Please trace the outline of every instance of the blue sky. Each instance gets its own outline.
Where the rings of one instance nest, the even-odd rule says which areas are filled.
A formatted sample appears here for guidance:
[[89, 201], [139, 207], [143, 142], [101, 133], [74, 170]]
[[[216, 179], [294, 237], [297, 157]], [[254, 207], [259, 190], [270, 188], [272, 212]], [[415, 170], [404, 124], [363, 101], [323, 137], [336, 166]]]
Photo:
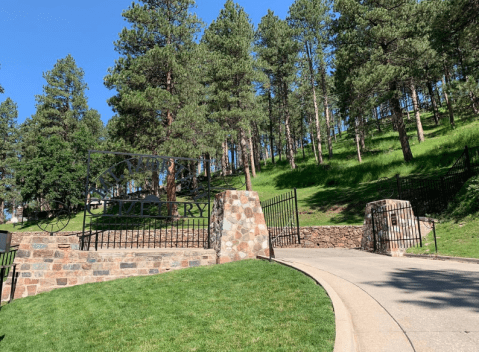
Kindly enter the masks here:
[[[43, 93], [42, 87], [46, 82], [42, 76], [43, 72], [51, 70], [56, 62], [70, 53], [85, 73], [84, 80], [90, 89], [86, 91], [89, 107], [99, 111], [104, 125], [114, 114], [105, 101], [115, 94], [103, 85], [103, 78], [119, 56], [112, 43], [118, 39], [118, 34], [127, 23], [120, 14], [131, 5], [132, 0], [104, 0], [62, 1], [58, 0], [24, 1], [0, 1], [0, 84], [6, 90], [0, 97], [0, 103], [9, 97], [18, 104], [18, 123], [22, 123], [28, 117], [35, 113], [35, 96]], [[243, 0], [238, 2], [250, 16], [256, 27], [270, 8], [281, 18], [285, 18], [293, 0], [262, 1], [258, 0]], [[216, 19], [226, 0], [198, 0], [195, 12], [207, 24]]]

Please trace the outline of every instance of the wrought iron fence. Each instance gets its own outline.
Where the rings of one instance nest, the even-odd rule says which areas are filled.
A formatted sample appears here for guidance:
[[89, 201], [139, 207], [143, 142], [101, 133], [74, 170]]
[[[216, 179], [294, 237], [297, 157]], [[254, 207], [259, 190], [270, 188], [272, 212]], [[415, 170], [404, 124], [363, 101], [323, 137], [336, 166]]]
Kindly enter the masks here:
[[272, 247], [281, 247], [294, 244], [300, 244], [299, 220], [297, 202], [297, 193], [296, 188], [294, 190], [267, 200], [261, 202], [262, 211], [263, 211], [267, 227], [269, 233], [270, 253], [272, 253]]
[[[9, 251], [8, 252], [0, 253], [0, 266], [8, 266], [12, 264], [13, 264], [15, 257], [19, 247], [18, 245], [14, 245], [16, 246], [11, 246]], [[8, 271], [7, 270], [6, 275], [8, 275]]]
[[378, 189], [379, 193], [387, 198], [391, 198], [396, 197], [397, 199], [410, 201], [415, 213], [419, 215], [438, 213], [444, 210], [453, 199], [464, 184], [472, 175], [479, 174], [479, 147], [469, 148], [466, 146], [463, 152], [443, 176], [415, 176], [401, 177], [397, 173], [395, 182], [391, 179], [380, 180], [378, 184]]
[[[16, 246], [12, 246], [9, 251], [4, 253], [0, 253], [0, 303], [3, 296], [4, 285], [8, 283], [11, 285], [10, 297], [9, 298], [9, 304], [13, 300], [15, 289], [16, 283], [18, 279], [18, 273], [16, 269], [17, 264], [13, 264], [18, 249], [18, 245]], [[8, 282], [9, 276], [11, 281]]]
[[82, 236], [81, 247], [82, 250], [99, 249], [144, 248], [204, 248], [208, 247], [208, 229], [209, 223], [208, 219], [203, 218], [199, 219], [186, 219], [172, 220], [157, 218], [150, 218], [144, 219], [132, 217], [130, 218], [100, 217], [94, 222], [90, 222], [90, 228], [86, 235]]
[[[85, 200], [84, 219], [81, 243], [81, 250], [118, 248], [203, 247], [209, 248], [211, 201], [215, 193], [228, 189], [235, 189], [233, 185], [240, 181], [241, 173], [220, 176], [223, 172], [217, 171], [213, 181], [212, 161], [205, 158], [201, 159], [100, 151], [89, 151], [87, 168], [88, 172], [85, 190]], [[110, 166], [92, 175], [92, 158], [97, 154], [102, 154], [104, 158], [111, 161]]]

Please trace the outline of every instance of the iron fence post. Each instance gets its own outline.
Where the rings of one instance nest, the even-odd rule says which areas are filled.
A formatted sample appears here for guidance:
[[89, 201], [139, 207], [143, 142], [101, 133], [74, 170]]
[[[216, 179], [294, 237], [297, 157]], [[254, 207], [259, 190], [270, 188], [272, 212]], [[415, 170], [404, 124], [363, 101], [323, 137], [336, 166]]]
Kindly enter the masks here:
[[437, 253], [437, 244], [436, 235], [435, 226], [435, 222], [433, 221], [432, 220], [433, 224], [433, 231], [435, 243], [436, 255]]
[[297, 197], [297, 192], [296, 188], [294, 188], [295, 204], [296, 219], [297, 227], [298, 240], [298, 244], [301, 244], [300, 239], [300, 235], [299, 218], [298, 212]]
[[420, 243], [420, 247], [422, 247], [422, 239], [421, 228], [421, 224], [419, 218], [419, 217], [417, 214], [416, 216], [418, 224], [419, 237]]
[[15, 277], [16, 277], [16, 264], [13, 264], [13, 268], [12, 277], [11, 285], [10, 296], [9, 302], [10, 304], [14, 297], [14, 294], [16, 286], [16, 281], [17, 281]]

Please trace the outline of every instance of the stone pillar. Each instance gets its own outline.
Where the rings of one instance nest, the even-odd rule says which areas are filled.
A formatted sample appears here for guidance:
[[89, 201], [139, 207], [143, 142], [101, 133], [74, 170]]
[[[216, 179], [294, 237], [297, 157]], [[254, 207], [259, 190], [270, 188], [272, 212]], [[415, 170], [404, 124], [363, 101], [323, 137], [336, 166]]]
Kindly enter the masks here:
[[[415, 217], [409, 201], [389, 199], [385, 199], [379, 201], [371, 202], [366, 205], [365, 218], [363, 226], [363, 236], [361, 240], [361, 250], [374, 251], [374, 238], [371, 209], [384, 210], [399, 207], [404, 208], [399, 211], [391, 211], [378, 214], [374, 221], [374, 226], [377, 232], [377, 236], [381, 236], [383, 240], [377, 243], [377, 252], [401, 257], [407, 248], [412, 245], [416, 245], [418, 241], [416, 237], [419, 233], [419, 231]], [[393, 212], [396, 217], [395, 223], [392, 222], [391, 215]], [[421, 237], [426, 236], [421, 231]]]
[[259, 255], [265, 256], [269, 256], [269, 237], [264, 217], [257, 192], [249, 191], [239, 191], [227, 190], [215, 196], [215, 201], [211, 215], [210, 230], [211, 245], [216, 251], [218, 264], [246, 259], [255, 258]]

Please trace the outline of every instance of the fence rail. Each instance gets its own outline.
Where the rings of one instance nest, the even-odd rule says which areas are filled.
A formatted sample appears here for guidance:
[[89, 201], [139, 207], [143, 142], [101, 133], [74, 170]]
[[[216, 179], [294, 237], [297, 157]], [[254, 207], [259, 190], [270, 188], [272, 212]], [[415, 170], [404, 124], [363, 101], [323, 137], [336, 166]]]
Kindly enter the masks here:
[[90, 228], [81, 239], [81, 250], [99, 249], [144, 248], [207, 248], [208, 244], [208, 229], [209, 219], [205, 218], [195, 219], [186, 219], [172, 220], [152, 218], [147, 219], [106, 217], [94, 223], [90, 223]]
[[10, 303], [13, 299], [15, 290], [15, 286], [18, 278], [18, 273], [16, 270], [17, 264], [13, 264], [18, 249], [18, 245], [16, 246], [11, 246], [9, 252], [0, 253], [0, 305], [1, 303], [1, 299], [3, 296], [3, 290], [9, 276], [11, 276], [11, 280], [10, 285], [11, 285], [10, 296], [8, 302]]
[[273, 247], [281, 247], [293, 244], [300, 244], [299, 221], [297, 203], [297, 193], [295, 188], [294, 190], [261, 202], [261, 204], [269, 234], [270, 252], [271, 254]]
[[432, 176], [415, 176], [401, 177], [397, 173], [395, 186], [388, 180], [384, 180], [378, 184], [380, 193], [388, 193], [389, 197], [397, 196], [397, 199], [410, 201], [416, 215], [422, 215], [441, 212], [446, 208], [469, 178], [476, 174], [479, 174], [479, 147], [469, 148], [466, 146], [463, 152], [443, 176], [438, 177]]

